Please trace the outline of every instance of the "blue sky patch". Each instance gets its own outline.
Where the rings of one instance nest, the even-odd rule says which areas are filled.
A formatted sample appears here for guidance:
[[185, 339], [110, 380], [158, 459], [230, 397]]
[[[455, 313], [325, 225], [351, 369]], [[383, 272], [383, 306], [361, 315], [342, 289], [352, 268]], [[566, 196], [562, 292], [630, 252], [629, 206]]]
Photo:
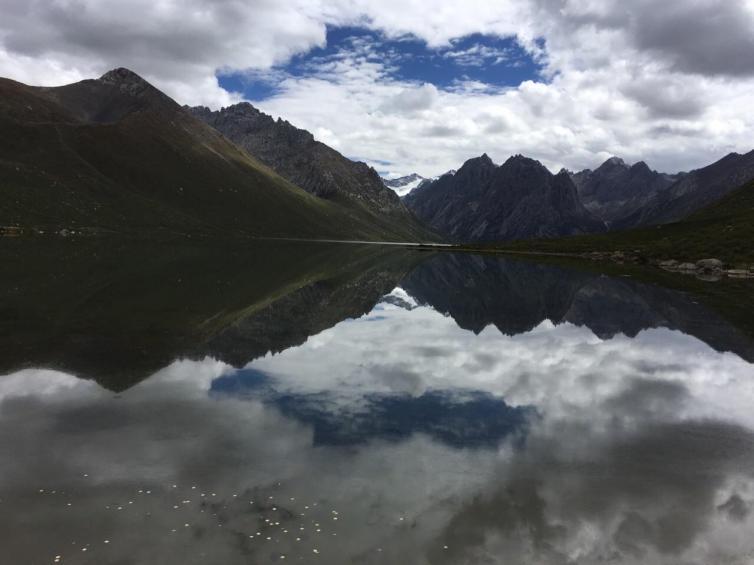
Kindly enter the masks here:
[[542, 80], [540, 64], [512, 38], [475, 34], [453, 40], [450, 45], [429, 49], [424, 42], [412, 36], [388, 38], [378, 32], [356, 27], [328, 27], [326, 45], [295, 56], [286, 64], [267, 71], [252, 71], [218, 74], [218, 80], [221, 87], [229, 91], [240, 92], [250, 101], [261, 101], [276, 95], [284, 79], [314, 77], [332, 79], [339, 63], [354, 65], [371, 65], [380, 79], [432, 84], [440, 89], [451, 89], [471, 81], [481, 83], [491, 88], [515, 87], [527, 80]]

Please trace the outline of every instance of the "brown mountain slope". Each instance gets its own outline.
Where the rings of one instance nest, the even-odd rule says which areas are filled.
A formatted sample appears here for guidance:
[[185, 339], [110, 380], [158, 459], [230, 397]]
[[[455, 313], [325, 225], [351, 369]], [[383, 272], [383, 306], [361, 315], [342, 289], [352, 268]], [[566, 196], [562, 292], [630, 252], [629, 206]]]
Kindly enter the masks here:
[[416, 233], [389, 219], [377, 218], [366, 210], [316, 198], [288, 182], [180, 107], [177, 103], [126, 69], [116, 69], [99, 78], [57, 88], [32, 87], [0, 78], [0, 225], [50, 230], [89, 228], [128, 234], [165, 233], [323, 238], [408, 239]]

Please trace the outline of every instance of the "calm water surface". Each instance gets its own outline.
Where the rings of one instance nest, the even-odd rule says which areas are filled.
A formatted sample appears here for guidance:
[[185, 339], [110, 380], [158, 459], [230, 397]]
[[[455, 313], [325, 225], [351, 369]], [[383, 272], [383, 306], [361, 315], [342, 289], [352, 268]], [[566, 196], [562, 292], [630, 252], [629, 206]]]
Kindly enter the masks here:
[[3, 282], [0, 319], [0, 562], [11, 564], [63, 563], [114, 564], [274, 563], [371, 564], [754, 564], [754, 342], [751, 333], [693, 295], [620, 276], [612, 277], [557, 266], [470, 255], [427, 254], [391, 249], [289, 245], [250, 249], [75, 249], [33, 250], [41, 265], [29, 265], [29, 250], [4, 251], [13, 273]]

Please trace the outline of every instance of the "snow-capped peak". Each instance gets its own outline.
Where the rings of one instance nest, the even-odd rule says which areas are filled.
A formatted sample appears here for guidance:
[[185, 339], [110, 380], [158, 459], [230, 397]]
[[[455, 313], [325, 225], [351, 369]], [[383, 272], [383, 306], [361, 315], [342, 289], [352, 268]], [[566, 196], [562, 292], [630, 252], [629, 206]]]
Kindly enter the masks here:
[[383, 179], [383, 183], [389, 188], [393, 190], [400, 196], [404, 196], [410, 192], [425, 180], [422, 176], [415, 173], [395, 179]]

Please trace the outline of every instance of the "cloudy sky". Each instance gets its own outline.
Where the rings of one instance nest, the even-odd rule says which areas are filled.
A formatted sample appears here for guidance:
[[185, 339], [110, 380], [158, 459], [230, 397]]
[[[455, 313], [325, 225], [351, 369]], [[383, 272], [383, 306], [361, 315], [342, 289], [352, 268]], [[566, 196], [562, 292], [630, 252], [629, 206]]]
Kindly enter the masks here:
[[632, 162], [643, 159], [656, 169], [671, 172], [703, 166], [732, 151], [747, 152], [754, 147], [754, 0], [465, 0], [383, 0], [375, 3], [364, 0], [131, 0], [0, 0], [0, 75], [32, 84], [57, 85], [95, 76], [121, 65], [141, 74], [182, 103], [218, 107], [246, 99], [271, 114], [284, 117], [350, 157], [368, 161], [384, 174], [438, 174], [486, 151], [497, 162], [519, 152], [539, 159], [552, 169], [593, 167], [613, 154]]

